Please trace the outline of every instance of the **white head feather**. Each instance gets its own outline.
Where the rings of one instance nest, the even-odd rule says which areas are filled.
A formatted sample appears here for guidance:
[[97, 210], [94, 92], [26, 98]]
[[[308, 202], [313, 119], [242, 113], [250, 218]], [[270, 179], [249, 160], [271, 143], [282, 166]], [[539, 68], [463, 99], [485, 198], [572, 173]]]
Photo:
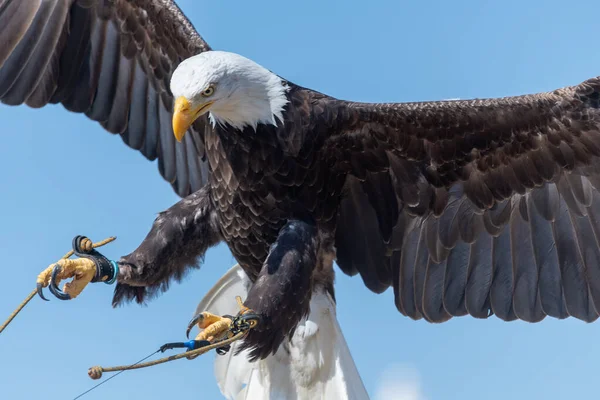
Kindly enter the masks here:
[[[198, 54], [183, 61], [175, 70], [172, 75], [170, 84], [171, 90], [175, 98], [183, 96], [194, 106], [209, 101], [215, 101], [210, 108], [210, 118], [213, 125], [217, 123], [222, 124], [226, 123], [235, 128], [242, 129], [246, 126], [250, 126], [255, 130], [258, 124], [277, 124], [276, 118], [283, 122], [283, 110], [288, 101], [286, 95], [288, 88], [279, 77], [258, 64], [238, 54], [220, 51], [209, 51]], [[201, 93], [211, 85], [214, 85], [214, 93], [209, 97], [204, 97]]]

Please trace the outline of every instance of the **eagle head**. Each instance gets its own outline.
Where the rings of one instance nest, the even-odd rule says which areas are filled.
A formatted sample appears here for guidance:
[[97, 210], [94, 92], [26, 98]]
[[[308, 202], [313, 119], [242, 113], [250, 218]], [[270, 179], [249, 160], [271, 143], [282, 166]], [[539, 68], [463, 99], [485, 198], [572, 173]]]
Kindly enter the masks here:
[[175, 99], [173, 114], [173, 128], [176, 139], [180, 142], [189, 128], [200, 116], [208, 112], [213, 126], [218, 123], [242, 130], [246, 125], [256, 129], [258, 124], [277, 124], [276, 119], [283, 120], [283, 110], [288, 101], [286, 94], [288, 87], [284, 80], [258, 64], [238, 54], [219, 51], [207, 51], [191, 57], [181, 62], [173, 72], [170, 83], [171, 91]]

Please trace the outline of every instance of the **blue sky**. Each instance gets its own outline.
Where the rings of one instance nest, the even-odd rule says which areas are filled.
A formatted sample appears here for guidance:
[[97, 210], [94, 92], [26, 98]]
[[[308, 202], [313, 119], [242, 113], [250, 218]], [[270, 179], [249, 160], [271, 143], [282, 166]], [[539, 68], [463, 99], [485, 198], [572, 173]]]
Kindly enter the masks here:
[[[501, 96], [543, 91], [574, 84], [600, 73], [600, 52], [597, 48], [599, 3], [595, 1], [566, 2], [557, 0], [501, 1], [389, 1], [217, 2], [182, 0], [179, 4], [212, 48], [239, 52], [294, 82], [340, 98], [362, 101], [404, 101]], [[119, 239], [102, 251], [113, 259], [132, 251], [146, 235], [157, 213], [177, 201], [177, 197], [159, 175], [156, 166], [87, 119], [54, 106], [38, 110], [0, 105], [0, 125], [4, 140], [0, 150], [1, 191], [0, 202], [0, 253], [4, 280], [0, 294], [0, 321], [34, 288], [36, 275], [68, 250], [73, 236], [83, 233], [96, 240], [115, 234]], [[379, 296], [365, 289], [359, 277], [351, 278], [337, 272], [338, 318], [368, 391], [375, 396], [383, 382], [418, 381], [422, 391], [409, 399], [538, 399], [591, 398], [596, 392], [599, 324], [588, 324], [575, 320], [546, 320], [538, 324], [460, 318], [438, 325], [408, 319], [396, 311], [391, 290]], [[0, 337], [0, 393], [6, 399], [70, 399], [94, 384], [85, 374], [89, 366], [126, 364], [137, 361], [165, 342], [183, 339], [187, 322], [203, 295], [235, 261], [223, 244], [208, 252], [203, 268], [145, 307], [134, 305], [111, 309], [112, 287], [91, 284], [76, 301], [44, 303], [36, 297]], [[87, 395], [83, 399], [218, 398], [211, 355], [191, 361], [182, 360], [148, 369], [127, 372]], [[372, 312], [372, 319], [358, 320], [356, 310]]]

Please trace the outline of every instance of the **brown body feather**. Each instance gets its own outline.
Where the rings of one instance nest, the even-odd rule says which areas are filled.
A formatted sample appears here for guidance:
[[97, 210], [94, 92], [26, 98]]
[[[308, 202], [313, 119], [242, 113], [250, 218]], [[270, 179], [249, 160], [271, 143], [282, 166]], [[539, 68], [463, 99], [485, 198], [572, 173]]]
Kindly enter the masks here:
[[[158, 158], [160, 173], [184, 199], [159, 216], [141, 247], [121, 260], [123, 274], [115, 292], [114, 305], [133, 299], [141, 302], [167, 288], [171, 278], [180, 279], [212, 245], [224, 240], [251, 279], [259, 283], [245, 302], [269, 317], [268, 324], [247, 340], [257, 357], [268, 356], [295, 327], [313, 290], [333, 290], [332, 260], [348, 275], [360, 274], [366, 286], [377, 294], [393, 286], [397, 310], [411, 318], [439, 322], [464, 315], [536, 322], [547, 316], [595, 321], [600, 313], [600, 141], [600, 81], [597, 77], [581, 84], [547, 93], [498, 99], [392, 104], [366, 104], [341, 101], [291, 83], [283, 124], [239, 131], [227, 126], [210, 126], [205, 117], [198, 120], [181, 144], [175, 141], [171, 131], [172, 99], [168, 83], [173, 70], [184, 58], [210, 49], [171, 0], [142, 1], [6, 0], [0, 3], [0, 102], [41, 107], [49, 103], [61, 103], [69, 110], [87, 115], [151, 160]], [[285, 254], [273, 255], [284, 246]]]

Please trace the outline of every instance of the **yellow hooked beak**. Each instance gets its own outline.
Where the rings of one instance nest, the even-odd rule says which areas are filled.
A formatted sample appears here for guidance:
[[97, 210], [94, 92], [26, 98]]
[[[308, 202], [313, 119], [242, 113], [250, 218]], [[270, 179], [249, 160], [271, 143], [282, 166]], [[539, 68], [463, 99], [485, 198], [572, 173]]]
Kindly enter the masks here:
[[213, 103], [213, 100], [194, 107], [191, 104], [185, 97], [181, 96], [176, 99], [174, 107], [174, 111], [172, 121], [174, 136], [180, 143], [186, 132], [196, 119], [207, 111]]

